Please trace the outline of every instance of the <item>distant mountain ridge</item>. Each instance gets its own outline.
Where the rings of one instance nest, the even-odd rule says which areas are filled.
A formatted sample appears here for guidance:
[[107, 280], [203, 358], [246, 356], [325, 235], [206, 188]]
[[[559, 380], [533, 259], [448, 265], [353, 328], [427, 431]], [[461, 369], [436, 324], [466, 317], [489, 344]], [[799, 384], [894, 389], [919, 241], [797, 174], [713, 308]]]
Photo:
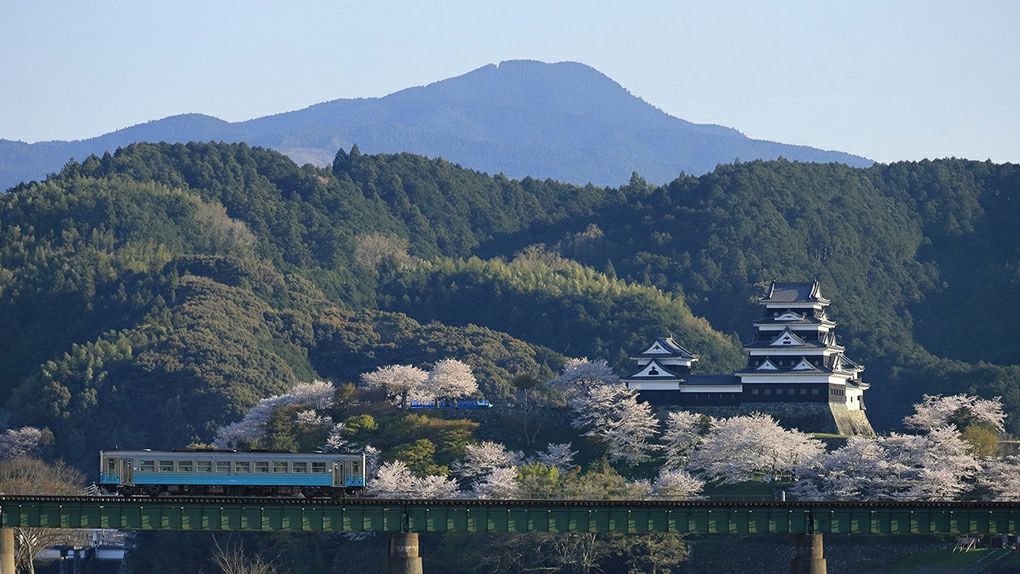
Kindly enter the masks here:
[[79, 160], [140, 141], [165, 142], [211, 141], [244, 142], [281, 151], [300, 163], [329, 164], [337, 150], [357, 143], [365, 153], [408, 152], [447, 159], [469, 168], [516, 177], [532, 176], [582, 184], [620, 185], [636, 170], [650, 182], [665, 183], [681, 173], [704, 174], [719, 164], [742, 160], [785, 158], [802, 162], [838, 162], [861, 168], [873, 164], [869, 159], [840, 152], [752, 139], [729, 127], [692, 123], [669, 115], [635, 96], [613, 80], [587, 65], [568, 62], [551, 64], [533, 61], [507, 61], [424, 86], [405, 89], [380, 98], [334, 100], [294, 111], [233, 123], [202, 114], [184, 114], [144, 123], [85, 140], [27, 143], [0, 139], [0, 188], [5, 189], [22, 181], [38, 179], [61, 168], [70, 157]]

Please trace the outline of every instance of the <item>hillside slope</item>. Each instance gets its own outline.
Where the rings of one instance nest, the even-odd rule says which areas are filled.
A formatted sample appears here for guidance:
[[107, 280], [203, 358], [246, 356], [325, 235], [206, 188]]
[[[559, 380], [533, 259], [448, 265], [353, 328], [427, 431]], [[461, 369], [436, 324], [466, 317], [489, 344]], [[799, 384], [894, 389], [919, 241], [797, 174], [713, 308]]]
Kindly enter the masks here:
[[785, 158], [799, 161], [840, 162], [855, 166], [870, 166], [870, 160], [848, 154], [748, 138], [732, 128], [696, 124], [673, 117], [634, 96], [610, 78], [583, 64], [508, 61], [426, 86], [406, 89], [381, 98], [335, 100], [294, 111], [231, 124], [202, 114], [179, 115], [138, 125], [86, 140], [29, 144], [0, 139], [0, 189], [59, 170], [70, 157], [79, 160], [137, 142], [240, 141], [281, 151], [300, 163], [328, 164], [336, 150], [356, 143], [367, 153], [409, 152], [432, 157], [442, 157], [470, 168], [515, 177], [531, 176], [581, 184], [620, 185], [636, 170], [653, 182], [665, 183], [683, 172], [699, 175], [738, 158], [744, 160]]
[[[218, 426], [235, 419], [257, 400], [320, 376], [345, 383], [380, 365], [398, 362], [426, 366], [447, 356], [467, 361], [474, 369], [484, 396], [499, 401], [512, 395], [511, 380], [521, 373], [549, 379], [565, 358], [555, 350], [486, 327], [483, 321], [446, 323], [379, 309], [377, 291], [428, 258], [464, 255], [495, 235], [516, 232], [539, 220], [548, 223], [586, 214], [613, 195], [610, 190], [487, 177], [445, 162], [406, 155], [386, 156], [338, 155], [333, 170], [298, 166], [278, 153], [241, 144], [135, 145], [112, 155], [70, 165], [46, 182], [21, 185], [0, 197], [0, 381], [0, 397], [12, 423], [45, 426], [55, 433], [55, 453], [83, 466], [103, 447], [179, 447], [191, 441], [208, 441]], [[680, 333], [690, 331], [736, 349], [732, 342], [694, 319], [681, 300], [667, 300]], [[618, 307], [636, 292], [649, 299], [664, 296], [616, 280], [617, 289], [595, 303]], [[537, 298], [524, 297], [515, 304], [524, 314]], [[587, 280], [599, 285], [601, 274], [588, 270]]]
[[[104, 444], [167, 446], [209, 438], [214, 426], [235, 418], [258, 398], [318, 376], [343, 381], [390, 361], [424, 365], [444, 356], [464, 358], [477, 369], [486, 395], [497, 400], [510, 394], [509, 380], [518, 373], [549, 377], [566, 356], [606, 357], [622, 370], [635, 346], [652, 336], [670, 333], [704, 356], [704, 369], [725, 371], [740, 363], [739, 342], [759, 310], [753, 300], [762, 281], [813, 278], [820, 279], [850, 355], [866, 363], [871, 415], [881, 429], [893, 426], [906, 406], [927, 392], [968, 392], [1005, 398], [1011, 431], [1020, 429], [1020, 352], [1009, 330], [1016, 322], [1020, 241], [1017, 236], [1020, 167], [961, 161], [908, 163], [864, 169], [783, 161], [742, 163], [656, 187], [636, 178], [619, 189], [487, 176], [446, 162], [409, 155], [338, 154], [330, 168], [300, 167], [278, 153], [241, 144], [137, 144], [105, 157], [72, 164], [44, 183], [20, 185], [0, 198], [0, 393], [16, 424], [46, 425], [56, 433], [60, 454], [90, 453]], [[982, 322], [981, 336], [959, 330], [970, 317]], [[135, 404], [160, 405], [155, 411], [119, 416]]]

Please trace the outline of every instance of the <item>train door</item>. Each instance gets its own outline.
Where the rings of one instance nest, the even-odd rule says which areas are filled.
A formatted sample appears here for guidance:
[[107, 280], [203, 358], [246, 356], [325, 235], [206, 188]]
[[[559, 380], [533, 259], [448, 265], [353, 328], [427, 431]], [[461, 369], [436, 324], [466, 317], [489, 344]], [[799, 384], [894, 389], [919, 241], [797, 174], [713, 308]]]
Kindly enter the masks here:
[[342, 462], [334, 461], [332, 465], [332, 483], [334, 487], [340, 487], [344, 486], [343, 478], [342, 473]]
[[121, 469], [121, 474], [120, 472], [121, 479], [120, 484], [133, 484], [133, 459], [120, 459]]
[[351, 473], [352, 477], [351, 484], [353, 486], [364, 486], [363, 471], [361, 467], [361, 462], [357, 460], [351, 462], [352, 467], [352, 471]]

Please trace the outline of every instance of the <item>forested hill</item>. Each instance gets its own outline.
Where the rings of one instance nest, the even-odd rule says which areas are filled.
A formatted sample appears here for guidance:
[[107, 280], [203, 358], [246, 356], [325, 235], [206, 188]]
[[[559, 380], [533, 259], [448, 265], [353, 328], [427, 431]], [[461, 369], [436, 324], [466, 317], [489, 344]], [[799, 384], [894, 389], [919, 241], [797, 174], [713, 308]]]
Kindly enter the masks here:
[[158, 447], [209, 439], [213, 428], [236, 417], [259, 398], [318, 376], [349, 382], [368, 369], [391, 362], [423, 364], [445, 357], [463, 358], [478, 371], [483, 393], [497, 401], [511, 395], [510, 379], [520, 373], [548, 378], [567, 356], [605, 357], [623, 370], [626, 355], [651, 338], [669, 333], [702, 355], [701, 372], [727, 372], [743, 362], [739, 341], [759, 311], [753, 300], [767, 280], [819, 279], [850, 355], [866, 363], [871, 415], [886, 428], [924, 392], [964, 392], [1004, 396], [1015, 432], [1020, 428], [1020, 349], [1011, 329], [1020, 313], [1018, 166], [952, 160], [856, 168], [782, 161], [741, 163], [655, 187], [636, 176], [623, 188], [580, 187], [532, 179], [511, 180], [408, 154], [374, 155], [339, 152], [330, 168], [299, 167], [280, 153], [236, 144], [136, 144], [110, 155], [73, 163], [45, 182], [18, 186], [0, 199], [0, 391], [13, 424], [47, 425], [56, 434], [58, 452], [69, 457], [111, 444]]
[[574, 63], [549, 64], [532, 61], [511, 61], [483, 67], [461, 76], [377, 98], [336, 100], [285, 113], [232, 124], [200, 113], [175, 116], [79, 141], [26, 143], [0, 139], [0, 189], [59, 170], [70, 157], [79, 160], [136, 142], [241, 141], [282, 151], [300, 163], [327, 165], [338, 147], [348, 148], [356, 141], [366, 152], [408, 152], [450, 159], [468, 167], [515, 177], [533, 176], [583, 184], [588, 183], [620, 185], [636, 170], [653, 182], [665, 183], [681, 172], [702, 174], [740, 157], [744, 160], [784, 158], [803, 161], [841, 162], [857, 166], [871, 165], [869, 160], [849, 154], [748, 138], [732, 128], [695, 124], [670, 116], [636, 97], [608, 77], [585, 65]]

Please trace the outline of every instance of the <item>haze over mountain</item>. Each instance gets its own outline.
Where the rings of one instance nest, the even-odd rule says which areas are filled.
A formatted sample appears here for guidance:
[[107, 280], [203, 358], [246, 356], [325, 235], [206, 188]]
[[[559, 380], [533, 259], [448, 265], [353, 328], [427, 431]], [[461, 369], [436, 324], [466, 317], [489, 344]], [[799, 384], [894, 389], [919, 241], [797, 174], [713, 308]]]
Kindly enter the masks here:
[[709, 172], [719, 164], [742, 160], [785, 158], [809, 162], [837, 162], [864, 168], [873, 162], [847, 153], [752, 139], [731, 128], [689, 122], [664, 113], [589, 66], [568, 62], [551, 64], [533, 61], [507, 61], [422, 87], [409, 88], [381, 98], [335, 100], [299, 110], [236, 123], [201, 114], [185, 114], [140, 124], [86, 140], [27, 143], [0, 139], [0, 187], [5, 189], [21, 181], [39, 179], [60, 169], [70, 158], [79, 160], [137, 142], [240, 141], [281, 151], [300, 163], [329, 164], [337, 150], [357, 143], [364, 153], [409, 152], [435, 157], [440, 156], [470, 168], [517, 177], [531, 176], [580, 183], [616, 185], [626, 182], [635, 170], [651, 182], [665, 183], [683, 172], [696, 175]]

